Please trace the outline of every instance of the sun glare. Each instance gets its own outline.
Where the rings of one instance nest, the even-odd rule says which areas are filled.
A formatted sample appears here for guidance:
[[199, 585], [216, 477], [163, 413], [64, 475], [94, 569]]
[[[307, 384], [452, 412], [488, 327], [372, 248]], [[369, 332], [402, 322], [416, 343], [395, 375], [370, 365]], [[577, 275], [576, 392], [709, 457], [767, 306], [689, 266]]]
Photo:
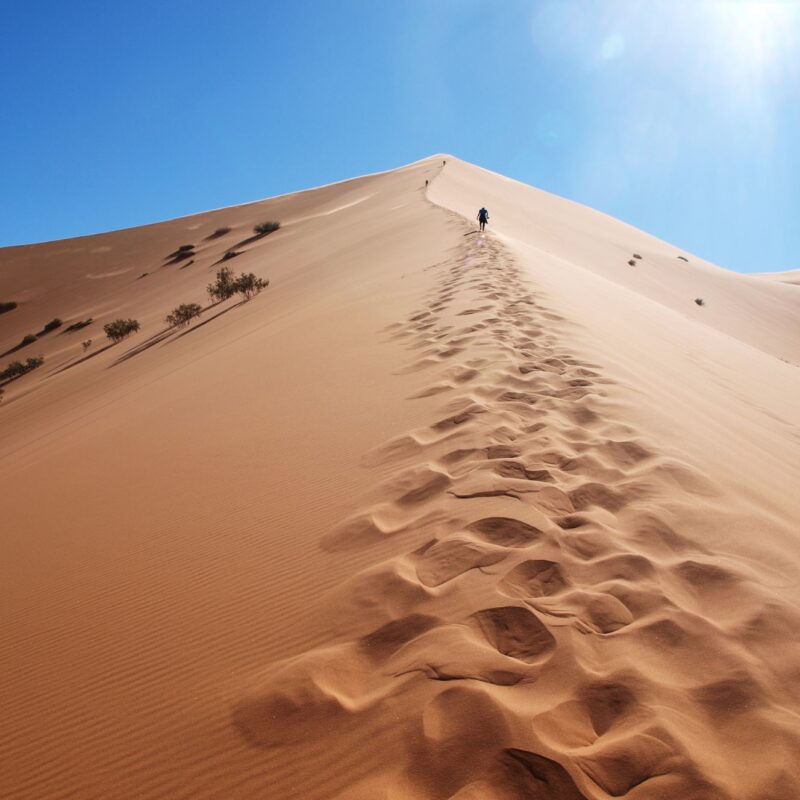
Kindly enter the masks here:
[[785, 58], [797, 31], [798, 7], [795, 3], [772, 0], [724, 0], [708, 4], [714, 38], [719, 49], [735, 67], [745, 70], [752, 69], [761, 70], [776, 66]]

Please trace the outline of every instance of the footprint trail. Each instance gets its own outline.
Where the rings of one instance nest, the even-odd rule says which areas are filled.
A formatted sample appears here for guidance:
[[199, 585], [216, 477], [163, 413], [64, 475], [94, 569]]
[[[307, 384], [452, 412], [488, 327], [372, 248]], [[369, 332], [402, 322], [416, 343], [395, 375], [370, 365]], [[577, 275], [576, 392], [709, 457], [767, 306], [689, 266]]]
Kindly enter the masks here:
[[[798, 646], [776, 654], [764, 645], [775, 626], [797, 631], [800, 613], [780, 602], [750, 565], [712, 557], [697, 537], [676, 529], [675, 505], [701, 504], [711, 524], [724, 525], [736, 512], [722, 503], [712, 481], [613, 415], [613, 382], [569, 346], [574, 324], [553, 311], [497, 239], [486, 235], [469, 237], [450, 260], [432, 266], [436, 284], [420, 304], [386, 333], [406, 346], [410, 359], [400, 372], [425, 371], [431, 382], [405, 402], [442, 402], [430, 422], [366, 455], [364, 464], [390, 470], [383, 503], [365, 507], [332, 529], [323, 547], [367, 555], [375, 545], [395, 538], [410, 547], [364, 569], [344, 589], [362, 627], [339, 643], [272, 666], [233, 706], [234, 726], [249, 744], [270, 750], [328, 748], [333, 762], [359, 746], [368, 754], [341, 797], [401, 797], [465, 800], [656, 798], [765, 800], [800, 796], [800, 786], [785, 768], [786, 759], [800, 751], [800, 722], [788, 707], [751, 712], [751, 698], [783, 695], [798, 683]], [[769, 783], [750, 777], [746, 763], [756, 750]], [[756, 614], [736, 614], [732, 594]], [[468, 228], [461, 218], [448, 212], [451, 224]]]

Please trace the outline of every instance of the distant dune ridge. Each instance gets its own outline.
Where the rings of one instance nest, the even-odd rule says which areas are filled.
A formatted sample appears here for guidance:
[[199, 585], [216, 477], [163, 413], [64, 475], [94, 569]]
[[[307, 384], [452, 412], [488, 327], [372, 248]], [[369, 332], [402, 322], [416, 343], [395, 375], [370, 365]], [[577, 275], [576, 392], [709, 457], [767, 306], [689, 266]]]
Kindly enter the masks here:
[[[1, 363], [42, 355], [45, 363], [6, 384], [0, 407], [0, 485], [3, 489], [1, 798], [285, 798], [385, 800], [786, 800], [800, 796], [800, 324], [797, 273], [751, 276], [730, 273], [610, 217], [442, 154], [402, 168], [285, 196], [113, 233], [0, 250], [0, 302], [18, 304], [0, 316], [0, 352], [12, 351], [27, 334], [43, 334]], [[205, 289], [222, 265], [270, 282], [259, 294], [211, 303]], [[111, 346], [102, 327], [116, 318], [139, 320], [140, 331]], [[171, 329], [164, 318], [181, 304], [199, 304], [202, 315]], [[479, 206], [491, 212], [485, 236], [475, 230]], [[254, 237], [253, 227], [269, 220], [281, 227]]]

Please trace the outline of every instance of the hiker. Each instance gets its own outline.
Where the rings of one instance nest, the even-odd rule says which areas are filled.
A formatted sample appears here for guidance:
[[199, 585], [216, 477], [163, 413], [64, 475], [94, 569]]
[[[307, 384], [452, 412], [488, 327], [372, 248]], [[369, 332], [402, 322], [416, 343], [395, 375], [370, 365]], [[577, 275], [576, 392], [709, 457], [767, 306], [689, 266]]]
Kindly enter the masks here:
[[481, 207], [478, 213], [477, 218], [479, 222], [480, 226], [480, 231], [483, 232], [488, 221], [489, 217], [488, 211], [485, 207]]

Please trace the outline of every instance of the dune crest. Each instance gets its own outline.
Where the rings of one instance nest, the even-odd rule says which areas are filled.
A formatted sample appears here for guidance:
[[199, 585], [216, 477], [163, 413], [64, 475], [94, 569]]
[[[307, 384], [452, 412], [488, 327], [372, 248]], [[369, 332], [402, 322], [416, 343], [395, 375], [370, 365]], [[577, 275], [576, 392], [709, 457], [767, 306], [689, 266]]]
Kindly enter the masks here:
[[[789, 321], [799, 306], [794, 286], [720, 273], [621, 223], [446, 156], [318, 190], [118, 233], [0, 253], [9, 275], [9, 300], [24, 299], [7, 340], [14, 345], [34, 318], [123, 315], [142, 319], [140, 338], [84, 359], [67, 333], [42, 336], [47, 368], [15, 381], [0, 407], [0, 479], [8, 489], [9, 554], [4, 573], [11, 611], [0, 628], [12, 668], [3, 680], [12, 702], [0, 728], [7, 770], [0, 794], [16, 797], [254, 797], [440, 800], [775, 799], [800, 796], [798, 663], [797, 483], [800, 479], [797, 346]], [[183, 335], [165, 334], [159, 323], [175, 296], [202, 292], [221, 255], [238, 242], [243, 250], [232, 265], [270, 277], [270, 288], [248, 303], [230, 304]], [[242, 245], [254, 223], [266, 218], [287, 220], [280, 231]], [[492, 213], [490, 232], [477, 235], [469, 211], [479, 197]], [[195, 263], [163, 266], [163, 259], [191, 240]], [[709, 304], [693, 304], [695, 279]], [[30, 278], [49, 261], [53, 278]]]
[[[384, 484], [413, 521], [412, 508], [435, 502], [445, 513], [434, 539], [397, 559], [412, 563], [420, 591], [404, 615], [358, 640], [361, 651], [375, 658], [362, 697], [397, 694], [406, 731], [405, 778], [410, 796], [461, 798], [494, 792], [503, 797], [759, 797], [765, 786], [784, 779], [784, 751], [800, 742], [800, 725], [789, 722], [791, 705], [782, 707], [786, 721], [769, 732], [779, 750], [763, 754], [755, 781], [744, 753], [758, 741], [742, 732], [754, 723], [763, 736], [763, 698], [779, 694], [795, 672], [780, 653], [754, 665], [746, 642], [733, 635], [740, 607], [775, 610], [769, 577], [732, 558], [723, 566], [711, 559], [700, 540], [664, 538], [679, 502], [702, 505], [707, 525], [735, 517], [737, 510], [708, 476], [659, 454], [659, 445], [614, 416], [605, 399], [612, 391], [600, 365], [587, 363], [570, 350], [568, 333], [504, 247], [488, 235], [472, 239], [437, 269], [437, 285], [394, 332], [412, 353], [430, 347], [435, 360], [425, 368], [434, 386], [451, 369], [453, 340], [469, 336], [469, 355], [483, 357], [487, 366], [460, 385], [449, 385], [446, 409], [464, 410], [431, 422], [430, 431], [452, 431], [444, 440], [412, 433], [383, 449], [382, 465], [393, 457], [401, 463], [395, 478]], [[511, 762], [537, 775], [536, 791], [500, 773]], [[480, 327], [467, 334], [446, 323], [473, 308]], [[307, 653], [310, 665], [322, 658], [337, 672], [349, 669], [355, 658], [346, 650], [333, 668], [324, 653]], [[324, 713], [325, 725], [314, 733], [336, 746], [337, 719]], [[737, 720], [734, 741], [718, 735], [719, 719]], [[391, 626], [402, 632], [390, 648], [374, 645]], [[381, 594], [388, 606], [397, 587], [386, 575]], [[352, 547], [370, 547], [358, 529], [352, 529]], [[306, 714], [316, 717], [323, 701], [308, 699]], [[350, 725], [344, 746], [353, 748], [360, 737]], [[547, 335], [530, 338], [547, 313]], [[418, 629], [410, 610], [430, 621]], [[797, 612], [786, 603], [780, 613], [794, 619]], [[263, 697], [283, 691], [277, 679]], [[282, 715], [273, 715], [276, 731], [283, 727]], [[266, 713], [253, 724], [271, 726]], [[419, 469], [407, 467], [409, 457], [419, 460]], [[413, 438], [414, 450], [398, 445]]]

